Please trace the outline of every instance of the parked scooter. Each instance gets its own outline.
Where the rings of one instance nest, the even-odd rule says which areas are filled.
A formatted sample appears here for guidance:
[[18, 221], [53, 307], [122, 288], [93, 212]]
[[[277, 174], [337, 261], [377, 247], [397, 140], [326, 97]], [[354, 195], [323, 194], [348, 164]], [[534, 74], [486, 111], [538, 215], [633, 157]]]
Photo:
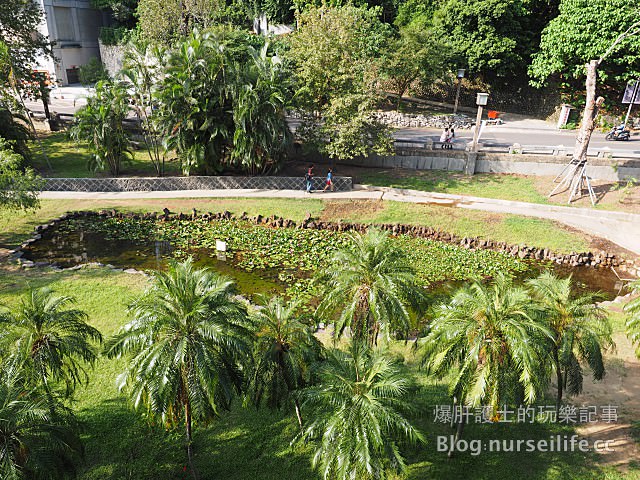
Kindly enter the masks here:
[[621, 126], [615, 127], [606, 135], [605, 139], [607, 140], [626, 141], [630, 140], [630, 131], [626, 129], [624, 123]]

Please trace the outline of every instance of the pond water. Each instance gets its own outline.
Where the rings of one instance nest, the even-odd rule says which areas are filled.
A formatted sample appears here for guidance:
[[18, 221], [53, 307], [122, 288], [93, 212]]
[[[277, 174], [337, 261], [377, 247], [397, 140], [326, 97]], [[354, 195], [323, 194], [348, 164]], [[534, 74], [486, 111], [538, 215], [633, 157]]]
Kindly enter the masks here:
[[[78, 226], [70, 229], [68, 225], [63, 228], [55, 226], [43, 232], [42, 238], [24, 249], [24, 257], [35, 262], [45, 261], [50, 264], [65, 268], [84, 263], [95, 262], [112, 265], [119, 268], [134, 268], [140, 270], [163, 269], [176, 252], [170, 242], [162, 240], [137, 241], [118, 239], [106, 239], [104, 233], [94, 231]], [[189, 249], [188, 254], [193, 256], [195, 263], [201, 266], [206, 266], [234, 279], [241, 293], [245, 295], [282, 293], [286, 287], [278, 278], [278, 269], [267, 270], [257, 269], [249, 272], [237, 266], [237, 258], [232, 254], [222, 255], [211, 248]], [[532, 263], [530, 270], [523, 276], [528, 278], [534, 276], [545, 268], [551, 268], [559, 275], [564, 277], [571, 274], [579, 287], [585, 290], [603, 292], [609, 300], [618, 294], [619, 284], [615, 275], [611, 270], [586, 267], [571, 267], [564, 265], [545, 265]], [[433, 288], [441, 293], [462, 282], [447, 282], [439, 284]]]

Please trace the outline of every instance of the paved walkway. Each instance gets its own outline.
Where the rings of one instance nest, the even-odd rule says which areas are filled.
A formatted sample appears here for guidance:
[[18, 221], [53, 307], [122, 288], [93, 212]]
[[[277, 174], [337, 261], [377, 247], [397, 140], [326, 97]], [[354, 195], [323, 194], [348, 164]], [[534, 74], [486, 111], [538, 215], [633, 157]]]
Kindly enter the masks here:
[[592, 235], [604, 238], [640, 256], [640, 214], [596, 210], [589, 208], [579, 208], [521, 202], [403, 189], [357, 185], [353, 191], [345, 192], [307, 194], [303, 191], [291, 190], [193, 190], [138, 192], [42, 192], [41, 198], [46, 199], [111, 200], [134, 199], [189, 198], [295, 198], [342, 199], [372, 199], [438, 205], [509, 214], [521, 215], [553, 220], [578, 229]]

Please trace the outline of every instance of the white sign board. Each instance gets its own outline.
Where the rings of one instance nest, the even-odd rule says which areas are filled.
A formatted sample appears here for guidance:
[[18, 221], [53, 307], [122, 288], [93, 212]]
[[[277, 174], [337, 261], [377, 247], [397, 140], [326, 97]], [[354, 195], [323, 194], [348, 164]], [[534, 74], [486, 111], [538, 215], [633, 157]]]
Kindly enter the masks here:
[[634, 97], [633, 104], [640, 104], [640, 85], [636, 86], [637, 81], [630, 81], [627, 85], [624, 94], [622, 102], [624, 104], [628, 104], [632, 103], [632, 97]]

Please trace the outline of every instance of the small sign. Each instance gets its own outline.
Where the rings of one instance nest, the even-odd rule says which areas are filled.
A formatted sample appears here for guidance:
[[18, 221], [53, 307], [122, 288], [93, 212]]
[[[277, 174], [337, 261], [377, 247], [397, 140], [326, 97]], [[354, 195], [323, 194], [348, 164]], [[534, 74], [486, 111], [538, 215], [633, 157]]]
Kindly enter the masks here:
[[633, 96], [633, 104], [640, 104], [640, 85], [635, 85], [640, 81], [636, 80], [637, 81], [632, 81], [628, 82], [625, 90], [622, 102], [624, 104], [628, 104], [632, 103], [632, 98]]
[[216, 240], [216, 250], [222, 252], [226, 252], [227, 248], [226, 242], [218, 240]]
[[560, 129], [564, 126], [567, 125], [571, 110], [572, 110], [572, 106], [570, 105], [565, 104], [563, 105], [562, 105], [557, 125], [557, 128]]

